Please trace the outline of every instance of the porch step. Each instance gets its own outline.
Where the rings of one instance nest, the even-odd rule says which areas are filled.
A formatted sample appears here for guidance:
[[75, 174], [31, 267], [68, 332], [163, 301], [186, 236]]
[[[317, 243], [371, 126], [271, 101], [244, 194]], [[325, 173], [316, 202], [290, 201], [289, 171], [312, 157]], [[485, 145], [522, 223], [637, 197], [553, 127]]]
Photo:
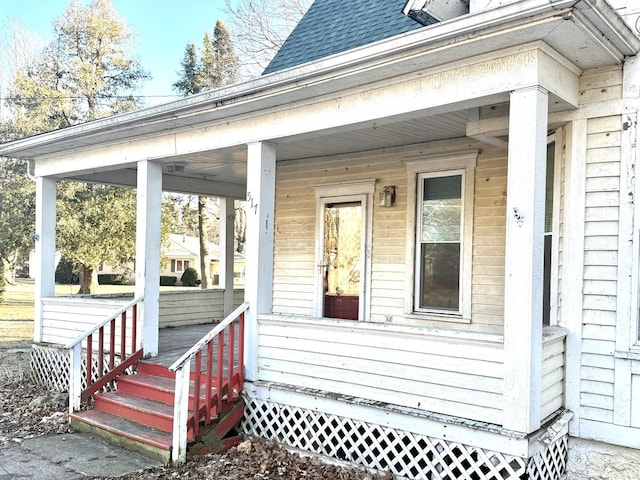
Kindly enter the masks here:
[[119, 391], [117, 392], [100, 394], [94, 397], [94, 406], [95, 410], [100, 411], [121, 417], [141, 423], [165, 432], [172, 432], [173, 426], [173, 406], [166, 403], [160, 402], [139, 396], [124, 392]]
[[[171, 378], [171, 372], [164, 366], [141, 362], [137, 374], [119, 376], [116, 385], [118, 391], [94, 394], [94, 410], [72, 413], [70, 417], [73, 426], [79, 430], [88, 431], [101, 436], [114, 443], [145, 453], [166, 463], [170, 460], [170, 453], [172, 445], [175, 381], [175, 377]], [[219, 451], [229, 442], [223, 438], [242, 419], [244, 404], [241, 398], [229, 399], [226, 394], [222, 400], [222, 407], [219, 413], [215, 405], [211, 408], [212, 423], [206, 426], [200, 425], [199, 442], [206, 445], [213, 451]], [[189, 441], [194, 441], [194, 413], [190, 410], [187, 422], [187, 437]], [[191, 382], [190, 407], [192, 411], [194, 402], [193, 383]], [[200, 409], [205, 408], [206, 396], [201, 392], [200, 401]], [[212, 398], [217, 390], [212, 388]]]
[[172, 443], [172, 435], [135, 421], [98, 410], [87, 410], [89, 411], [76, 412], [69, 415], [71, 425], [74, 429], [96, 435], [110, 442], [145, 454], [166, 464], [170, 461], [170, 454]]

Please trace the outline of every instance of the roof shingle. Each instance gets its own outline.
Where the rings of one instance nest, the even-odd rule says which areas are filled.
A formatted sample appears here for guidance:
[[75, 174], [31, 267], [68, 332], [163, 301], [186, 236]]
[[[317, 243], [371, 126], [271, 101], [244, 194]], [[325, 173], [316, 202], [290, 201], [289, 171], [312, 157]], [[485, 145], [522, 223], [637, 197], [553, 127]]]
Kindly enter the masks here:
[[423, 26], [402, 13], [407, 0], [316, 0], [289, 36], [262, 74], [267, 74], [295, 66], [410, 31]]

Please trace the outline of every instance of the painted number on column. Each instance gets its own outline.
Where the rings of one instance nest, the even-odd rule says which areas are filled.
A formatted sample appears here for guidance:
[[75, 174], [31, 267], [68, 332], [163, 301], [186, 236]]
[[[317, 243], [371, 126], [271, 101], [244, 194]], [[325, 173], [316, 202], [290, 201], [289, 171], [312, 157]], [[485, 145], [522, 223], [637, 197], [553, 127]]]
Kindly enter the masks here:
[[254, 202], [254, 198], [252, 196], [251, 192], [248, 192], [247, 195], [247, 202], [249, 202], [249, 206], [253, 211], [254, 215], [257, 214], [258, 203]]

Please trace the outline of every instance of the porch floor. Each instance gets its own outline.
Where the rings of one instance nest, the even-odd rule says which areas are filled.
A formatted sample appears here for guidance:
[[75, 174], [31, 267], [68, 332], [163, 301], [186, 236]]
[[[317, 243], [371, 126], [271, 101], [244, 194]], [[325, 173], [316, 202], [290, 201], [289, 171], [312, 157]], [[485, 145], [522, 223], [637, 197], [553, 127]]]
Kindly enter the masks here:
[[[159, 330], [158, 356], [148, 359], [150, 363], [160, 364], [169, 367], [185, 353], [206, 334], [217, 325], [209, 323], [210, 324], [195, 325], [165, 328]], [[234, 348], [237, 353], [239, 328], [237, 323], [235, 325]], [[217, 348], [214, 348], [214, 365], [217, 358]], [[224, 359], [225, 371], [227, 365], [226, 355]], [[225, 346], [228, 342], [228, 338], [225, 338]], [[237, 362], [234, 362], [234, 367], [237, 367]], [[214, 341], [216, 346], [218, 341]]]

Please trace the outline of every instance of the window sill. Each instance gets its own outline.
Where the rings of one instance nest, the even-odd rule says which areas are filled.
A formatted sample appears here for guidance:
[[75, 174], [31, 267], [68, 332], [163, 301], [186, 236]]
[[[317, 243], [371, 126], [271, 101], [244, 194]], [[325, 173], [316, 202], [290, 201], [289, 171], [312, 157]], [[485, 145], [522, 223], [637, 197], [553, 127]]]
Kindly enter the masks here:
[[629, 360], [640, 360], [640, 350], [631, 350], [629, 351], [615, 351], [614, 355], [616, 359], [617, 358]]
[[430, 312], [412, 312], [410, 313], [405, 313], [404, 317], [408, 319], [419, 320], [439, 321], [446, 322], [465, 324], [471, 324], [471, 318], [463, 318], [463, 316], [459, 314], [441, 314]]

